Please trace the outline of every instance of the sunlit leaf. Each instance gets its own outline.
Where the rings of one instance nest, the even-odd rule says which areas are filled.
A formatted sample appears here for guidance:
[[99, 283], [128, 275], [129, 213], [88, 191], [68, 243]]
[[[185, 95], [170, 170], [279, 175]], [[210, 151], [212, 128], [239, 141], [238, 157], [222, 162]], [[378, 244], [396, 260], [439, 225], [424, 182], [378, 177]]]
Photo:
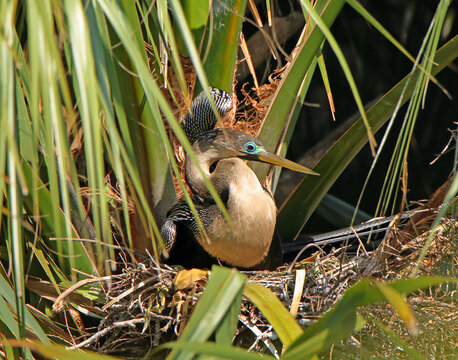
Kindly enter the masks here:
[[275, 295], [271, 291], [259, 284], [251, 282], [248, 282], [245, 286], [244, 291], [244, 295], [252, 301], [259, 309], [267, 319], [274, 329], [285, 346], [287, 346], [295, 340], [302, 332], [300, 327], [294, 318]]
[[384, 296], [393, 307], [399, 316], [406, 326], [413, 334], [417, 334], [417, 323], [416, 318], [406, 301], [401, 294], [390, 286], [386, 286], [382, 284], [377, 284], [379, 290], [382, 292]]
[[[285, 354], [298, 354], [302, 348], [305, 350], [310, 341], [317, 344], [317, 349], [320, 351], [324, 350], [333, 344], [345, 338], [361, 327], [365, 321], [356, 314], [357, 308], [386, 300], [384, 294], [380, 291], [377, 283], [373, 284], [371, 280], [362, 280], [347, 290], [344, 295], [335, 306], [325, 314], [316, 322], [307, 328], [290, 346]], [[456, 279], [436, 277], [422, 277], [415, 279], [406, 279], [394, 281], [383, 285], [398, 290], [403, 289], [405, 293], [415, 291], [419, 289], [449, 281], [456, 282]], [[318, 344], [316, 339], [321, 339]]]
[[[213, 358], [214, 356], [218, 359], [241, 360], [262, 360], [260, 359], [274, 360], [275, 357], [265, 354], [260, 354], [253, 352], [247, 352], [246, 350], [227, 345], [218, 344], [209, 342], [203, 344], [180, 341], [172, 342], [159, 346], [158, 350], [169, 348], [176, 350], [184, 350]], [[151, 354], [156, 354], [156, 350]]]
[[[240, 296], [246, 277], [234, 269], [222, 268], [217, 266], [213, 266], [212, 273], [204, 292], [199, 301], [185, 329], [181, 335], [179, 341], [195, 343], [201, 343], [207, 340], [220, 323], [228, 311], [232, 311], [231, 308], [234, 303], [240, 303]], [[167, 359], [191, 359], [194, 352], [173, 350]]]

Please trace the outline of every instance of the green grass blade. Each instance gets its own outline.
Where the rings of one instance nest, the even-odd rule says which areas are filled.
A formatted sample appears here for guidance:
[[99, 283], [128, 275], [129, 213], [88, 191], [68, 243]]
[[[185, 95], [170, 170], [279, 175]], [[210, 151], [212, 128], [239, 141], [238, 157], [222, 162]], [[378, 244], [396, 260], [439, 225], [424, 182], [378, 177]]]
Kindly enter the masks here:
[[[296, 51], [296, 55], [285, 71], [277, 90], [274, 95], [266, 116], [261, 127], [258, 137], [269, 151], [274, 151], [281, 142], [282, 135], [284, 131], [285, 124], [296, 100], [299, 95], [306, 73], [311, 67], [312, 62], [316, 61], [316, 55], [324, 40], [324, 35], [316, 25], [305, 40]], [[345, 2], [342, 0], [331, 0], [327, 2], [321, 15], [322, 22], [326, 24], [330, 27], [340, 12]], [[254, 163], [250, 165], [262, 183], [265, 179], [268, 171], [268, 166], [258, 163]], [[295, 124], [288, 124], [288, 128], [292, 130]], [[286, 148], [281, 150], [282, 153], [286, 153]], [[303, 103], [297, 101], [298, 105]]]
[[0, 322], [4, 324], [8, 329], [13, 336], [18, 339], [20, 338], [19, 329], [19, 325], [17, 319], [6, 302], [3, 297], [0, 297]]
[[[281, 147], [278, 155], [285, 157], [292, 137], [294, 133], [295, 126], [303, 106], [304, 101], [317, 66], [317, 58], [315, 57], [310, 66], [307, 72], [299, 89], [299, 94], [294, 105], [294, 110], [290, 112], [283, 126], [286, 130], [286, 135], [285, 133], [283, 140], [281, 137], [280, 140]], [[274, 176], [272, 182], [272, 192], [275, 193], [278, 182], [282, 169], [282, 167], [274, 167]]]
[[180, 341], [175, 342], [170, 342], [157, 348], [152, 354], [155, 354], [159, 351], [168, 348], [175, 350], [184, 350], [205, 356], [206, 355], [205, 359], [209, 358], [235, 360], [262, 360], [260, 359], [274, 360], [275, 357], [265, 354], [261, 354], [253, 352], [247, 352], [246, 350], [227, 345], [218, 344], [209, 342], [203, 344]]
[[287, 346], [293, 342], [296, 338], [302, 334], [302, 330], [293, 317], [276, 296], [269, 290], [261, 285], [256, 283], [249, 282], [245, 284], [244, 295], [254, 303], [267, 319], [274, 329], [285, 346]]
[[338, 343], [341, 340], [360, 330], [366, 323], [365, 319], [354, 311], [343, 318], [330, 329], [325, 329], [317, 332], [307, 340], [296, 346], [292, 350], [287, 349], [282, 358], [284, 360], [318, 359], [318, 354], [327, 348], [332, 344]]
[[389, 41], [402, 53], [410, 60], [415, 63], [414, 57], [389, 33], [389, 31], [381, 24], [364, 8], [362, 4], [355, 0], [346, 0], [347, 3], [375, 28]]
[[388, 336], [402, 351], [403, 352], [410, 356], [410, 358], [417, 360], [426, 360], [427, 358], [417, 351], [410, 346], [397, 335], [381, 322], [375, 319], [373, 320], [377, 327], [382, 330], [384, 334]]
[[239, 321], [238, 315], [239, 315], [242, 303], [243, 288], [240, 288], [239, 292], [236, 296], [230, 307], [224, 316], [221, 320], [219, 325], [215, 331], [215, 342], [219, 344], [223, 344], [230, 345], [235, 335]]
[[329, 78], [327, 72], [326, 66], [325, 63], [324, 56], [321, 52], [318, 56], [318, 63], [322, 79], [326, 92], [328, 99], [328, 101], [333, 119], [334, 121], [335, 119], [335, 108]]
[[226, 91], [230, 94], [232, 90], [234, 75], [235, 64], [238, 50], [243, 17], [245, 13], [246, 4], [246, 0], [230, 0], [226, 1], [213, 1], [211, 10], [212, 12], [210, 24], [211, 28], [207, 31], [212, 34], [210, 43], [205, 51], [203, 62], [206, 75], [210, 84], [221, 89]]
[[[203, 39], [206, 29], [207, 22], [209, 17], [210, 6], [210, 2], [207, 0], [182, 0], [181, 3], [186, 19], [186, 21], [193, 36], [196, 48], [200, 49], [203, 43]], [[188, 55], [188, 51], [184, 41], [183, 41], [182, 37], [178, 35], [178, 29], [176, 29], [176, 36], [179, 52], [184, 55]]]
[[[338, 177], [351, 161], [367, 142], [365, 135], [365, 129], [363, 121], [359, 119], [323, 157], [315, 168], [321, 176], [308, 176], [301, 182], [294, 192], [281, 208], [277, 218], [277, 228], [282, 238], [289, 241], [295, 239], [323, 197]], [[421, 71], [417, 70], [410, 76], [405, 78], [394, 87], [373, 106], [366, 113], [374, 132], [378, 131], [385, 122], [390, 118], [403, 91], [402, 103], [406, 102], [411, 96], [416, 79]], [[438, 73], [458, 56], [458, 37], [455, 37], [442, 47], [436, 54], [434, 61], [435, 65], [432, 70], [433, 75]], [[408, 85], [405, 92], [404, 87], [409, 79]]]
[[175, 0], [171, 0], [171, 4], [176, 22], [193, 64], [202, 89], [209, 89], [209, 84], [231, 93], [234, 74], [234, 70], [243, 16], [246, 4], [246, 0], [233, 0], [226, 2], [213, 2], [213, 15], [209, 17], [215, 20], [209, 21], [211, 28], [207, 30], [211, 41], [204, 55], [203, 65], [191, 32], [186, 21], [186, 16], [179, 1]]
[[412, 292], [419, 289], [423, 289], [428, 287], [437, 285], [448, 282], [457, 283], [458, 279], [454, 278], [441, 277], [427, 276], [421, 276], [421, 277], [409, 279], [402, 279], [391, 282], [389, 286], [401, 293], [407, 293]]
[[98, 354], [94, 352], [89, 351], [73, 350], [68, 350], [63, 346], [55, 344], [45, 344], [34, 341], [36, 342], [14, 344], [12, 345], [19, 346], [23, 346], [29, 348], [34, 351], [37, 352], [46, 358], [51, 358], [59, 360], [115, 360], [121, 358]]
[[[174, 32], [169, 14], [167, 1], [163, 0], [157, 2], [158, 19], [159, 19], [161, 28], [166, 37], [165, 39], [166, 43], [161, 45], [167, 50], [170, 49], [177, 49], [178, 47], [175, 39]], [[183, 68], [181, 64], [180, 53], [172, 50], [173, 51], [166, 52], [171, 55], [171, 63], [175, 72], [181, 90], [184, 95], [187, 96], [188, 92], [185, 76]], [[165, 59], [168, 57], [162, 57]]]
[[[200, 299], [184, 331], [180, 337], [179, 341], [197, 343], [201, 343], [207, 340], [217, 327], [234, 302], [239, 303], [240, 292], [245, 282], [246, 276], [241, 274], [237, 270], [213, 266], [212, 273], [205, 290]], [[191, 359], [194, 352], [173, 350], [166, 359]]]
[[24, 268], [24, 236], [22, 226], [22, 195], [17, 164], [19, 155], [18, 146], [18, 131], [15, 119], [15, 75], [13, 59], [13, 54], [10, 49], [14, 39], [13, 26], [16, 8], [14, 3], [10, 1], [1, 5], [0, 10], [0, 18], [3, 22], [0, 46], [0, 60], [1, 64], [0, 77], [1, 88], [0, 93], [0, 129], [6, 135], [8, 150], [6, 154], [6, 161], [5, 174], [8, 178], [8, 185], [6, 195], [7, 210], [9, 208], [9, 216], [7, 220], [8, 228], [7, 235], [5, 242], [8, 246], [12, 263], [11, 267], [15, 296], [14, 305], [10, 303], [15, 309], [17, 325], [17, 338], [26, 338], [25, 299]]
[[[9, 306], [7, 309], [14, 309], [16, 301], [16, 296], [15, 291], [10, 284], [7, 279], [2, 268], [0, 271], [0, 292], [3, 299], [7, 302]], [[25, 308], [24, 315], [26, 325], [41, 342], [45, 343], [49, 343], [49, 339], [34, 317], [30, 313], [27, 308]], [[18, 315], [12, 313], [16, 320]], [[13, 326], [12, 324], [9, 325]]]
[[[108, 209], [108, 200], [105, 189], [105, 172], [102, 137], [102, 122], [99, 116], [100, 108], [98, 92], [99, 87], [96, 81], [96, 74], [90, 34], [86, 14], [80, 1], [67, 1], [65, 5], [65, 10], [74, 67], [74, 74], [78, 88], [78, 106], [84, 132], [85, 157], [87, 166], [89, 185], [91, 189], [91, 195], [92, 201], [91, 208], [93, 215], [95, 229], [99, 240], [109, 243], [112, 242]], [[107, 248], [97, 250], [105, 253]], [[103, 263], [103, 256], [98, 260]]]
[[[296, 354], [301, 349], [305, 349], [309, 341], [316, 342], [316, 336], [322, 340], [319, 343], [321, 347], [320, 351], [324, 350], [333, 344], [345, 338], [358, 329], [362, 324], [362, 319], [358, 317], [356, 312], [357, 308], [363, 306], [387, 300], [384, 293], [380, 291], [378, 283], [374, 283], [370, 280], [362, 280], [347, 290], [344, 295], [334, 308], [329, 311], [315, 323], [310, 326], [290, 345], [285, 354], [285, 359], [289, 353]], [[408, 293], [423, 288], [446, 282], [457, 282], [456, 279], [436, 277], [421, 277], [423, 278], [398, 280], [384, 285], [390, 287], [395, 291]]]
[[303, 0], [301, 0], [301, 3], [305, 8], [314, 21], [322, 31], [338, 59], [347, 79], [347, 81], [352, 91], [355, 100], [362, 117], [362, 119], [367, 130], [367, 134], [370, 146], [371, 146], [372, 152], [375, 155], [376, 142], [371, 129], [370, 124], [367, 119], [365, 110], [355, 83], [353, 76], [346, 60], [337, 42], [326, 24], [312, 6], [310, 2]]

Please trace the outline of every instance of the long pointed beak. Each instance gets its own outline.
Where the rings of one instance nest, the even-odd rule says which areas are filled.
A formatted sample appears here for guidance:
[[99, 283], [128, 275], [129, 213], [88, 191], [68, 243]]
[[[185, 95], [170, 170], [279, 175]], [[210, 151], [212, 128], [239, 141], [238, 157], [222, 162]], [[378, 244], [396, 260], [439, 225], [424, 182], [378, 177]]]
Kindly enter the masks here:
[[294, 162], [273, 154], [267, 152], [263, 152], [263, 153], [257, 155], [257, 156], [259, 160], [260, 161], [280, 166], [299, 172], [300, 172], [313, 175], [319, 175], [319, 174], [312, 170], [308, 168]]

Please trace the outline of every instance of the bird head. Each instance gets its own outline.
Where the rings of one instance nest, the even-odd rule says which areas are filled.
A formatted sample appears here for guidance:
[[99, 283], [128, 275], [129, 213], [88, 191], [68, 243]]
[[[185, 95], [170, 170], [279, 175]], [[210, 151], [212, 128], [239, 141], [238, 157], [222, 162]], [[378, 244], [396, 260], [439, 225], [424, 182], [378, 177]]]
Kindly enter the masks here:
[[267, 151], [264, 146], [259, 140], [248, 134], [243, 132], [231, 129], [216, 129], [205, 133], [200, 136], [197, 142], [194, 146], [198, 146], [200, 151], [207, 154], [216, 160], [225, 158], [236, 157], [247, 160], [262, 162], [284, 167], [295, 171], [313, 175], [320, 175], [308, 168]]

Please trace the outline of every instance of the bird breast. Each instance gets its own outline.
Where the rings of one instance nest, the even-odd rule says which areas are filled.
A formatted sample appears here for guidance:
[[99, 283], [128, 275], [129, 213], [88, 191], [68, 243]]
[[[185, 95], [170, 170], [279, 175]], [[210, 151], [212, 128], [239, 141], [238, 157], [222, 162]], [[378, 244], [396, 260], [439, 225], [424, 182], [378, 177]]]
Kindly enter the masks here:
[[210, 179], [214, 184], [223, 181], [227, 183], [229, 196], [227, 202], [227, 208], [234, 227], [229, 226], [222, 214], [218, 214], [207, 229], [208, 241], [200, 240], [201, 245], [212, 255], [234, 266], [247, 267], [252, 267], [260, 263], [268, 253], [274, 232], [276, 217], [276, 208], [273, 199], [262, 187], [253, 171], [242, 160], [235, 158], [220, 160]]

